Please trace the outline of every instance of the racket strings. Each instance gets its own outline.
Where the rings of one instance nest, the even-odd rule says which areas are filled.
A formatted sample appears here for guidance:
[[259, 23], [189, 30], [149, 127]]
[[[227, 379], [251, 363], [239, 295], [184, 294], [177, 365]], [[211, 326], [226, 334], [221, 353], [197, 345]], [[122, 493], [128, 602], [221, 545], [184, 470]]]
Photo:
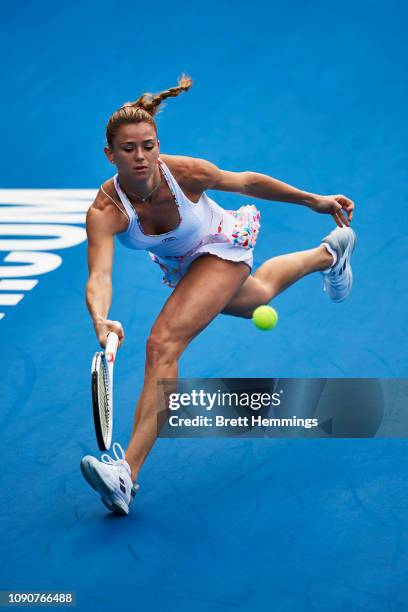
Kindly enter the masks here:
[[106, 431], [108, 430], [110, 419], [110, 398], [109, 377], [106, 365], [105, 365], [101, 359], [98, 378], [98, 390], [99, 410], [103, 429]]

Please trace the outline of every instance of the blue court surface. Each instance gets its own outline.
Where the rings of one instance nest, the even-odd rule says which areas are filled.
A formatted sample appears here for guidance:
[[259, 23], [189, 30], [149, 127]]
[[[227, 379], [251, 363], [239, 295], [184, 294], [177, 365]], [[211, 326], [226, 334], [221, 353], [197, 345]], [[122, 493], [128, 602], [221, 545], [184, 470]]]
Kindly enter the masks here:
[[[408, 377], [408, 354], [406, 341], [407, 283], [407, 87], [406, 4], [401, 1], [368, 1], [193, 2], [119, 3], [103, 0], [76, 3], [26, 2], [3, 4], [0, 42], [3, 83], [0, 101], [2, 129], [0, 200], [1, 422], [2, 472], [0, 495], [0, 591], [74, 590], [79, 611], [140, 610], [144, 611], [405, 612], [408, 608], [408, 445], [405, 439], [159, 439], [140, 474], [141, 490], [128, 518], [111, 516], [82, 478], [78, 466], [82, 455], [97, 452], [91, 413], [89, 382], [91, 356], [98, 346], [84, 300], [87, 272], [84, 215], [100, 184], [113, 174], [103, 153], [105, 124], [115, 108], [147, 91], [156, 92], [174, 85], [183, 70], [194, 78], [192, 91], [168, 102], [158, 121], [162, 152], [206, 158], [227, 170], [262, 172], [309, 191], [325, 194], [344, 193], [357, 203], [353, 225], [359, 239], [352, 266], [355, 282], [351, 297], [341, 305], [330, 302], [322, 291], [319, 274], [308, 276], [273, 301], [281, 320], [273, 332], [258, 332], [250, 321], [220, 315], [188, 348], [179, 363], [182, 377]], [[126, 446], [143, 377], [145, 344], [149, 331], [169, 292], [146, 253], [133, 252], [116, 243], [111, 318], [122, 320], [127, 337], [118, 357], [115, 375], [115, 439]], [[334, 225], [331, 219], [294, 204], [259, 201], [262, 228], [255, 254], [256, 267], [271, 256], [316, 246]], [[237, 208], [249, 200], [236, 194], [210, 193], [224, 208]]]

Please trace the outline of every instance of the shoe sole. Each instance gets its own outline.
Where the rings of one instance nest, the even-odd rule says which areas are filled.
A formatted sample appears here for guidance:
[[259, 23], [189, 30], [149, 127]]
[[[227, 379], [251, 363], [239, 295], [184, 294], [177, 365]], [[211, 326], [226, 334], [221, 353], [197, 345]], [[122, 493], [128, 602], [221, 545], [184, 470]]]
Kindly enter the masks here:
[[352, 254], [354, 250], [357, 239], [355, 232], [352, 229], [352, 243], [349, 244], [346, 248], [342, 258], [341, 259], [343, 262], [344, 265], [344, 262], [347, 258], [350, 259]]
[[[330, 299], [335, 303], [339, 303], [345, 300], [348, 296], [350, 294], [353, 282], [353, 275], [351, 266], [350, 261], [351, 256], [353, 252], [357, 241], [357, 237], [353, 229], [352, 232], [352, 236], [353, 240], [346, 248], [340, 260], [341, 264], [340, 268], [344, 265], [344, 261], [348, 260], [349, 271], [350, 275], [349, 274], [350, 281], [349, 285], [348, 290], [345, 296], [340, 299], [334, 299], [329, 295]], [[326, 287], [327, 294], [328, 292]]]
[[121, 500], [115, 499], [115, 493], [105, 482], [90, 464], [81, 462], [80, 466], [82, 474], [86, 480], [94, 490], [101, 494], [101, 499], [105, 506], [111, 511], [121, 515], [128, 515], [129, 511], [129, 507]]

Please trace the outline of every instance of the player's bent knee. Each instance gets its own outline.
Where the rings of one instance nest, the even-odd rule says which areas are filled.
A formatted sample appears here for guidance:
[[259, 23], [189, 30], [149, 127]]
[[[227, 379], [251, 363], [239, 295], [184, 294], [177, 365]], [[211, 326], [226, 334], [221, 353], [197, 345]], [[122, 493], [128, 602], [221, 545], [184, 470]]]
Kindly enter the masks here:
[[276, 292], [274, 284], [259, 280], [257, 290], [257, 303], [254, 309], [259, 305], [265, 305], [269, 303], [274, 296]]
[[178, 359], [182, 352], [184, 347], [181, 342], [174, 339], [166, 332], [158, 332], [152, 331], [146, 343], [146, 364], [152, 367], [156, 367], [159, 365], [170, 363]]
[[252, 277], [250, 283], [242, 287], [227, 306], [223, 309], [222, 313], [225, 314], [247, 319], [251, 319], [254, 311], [258, 306], [267, 305], [274, 296], [270, 285], [262, 280]]

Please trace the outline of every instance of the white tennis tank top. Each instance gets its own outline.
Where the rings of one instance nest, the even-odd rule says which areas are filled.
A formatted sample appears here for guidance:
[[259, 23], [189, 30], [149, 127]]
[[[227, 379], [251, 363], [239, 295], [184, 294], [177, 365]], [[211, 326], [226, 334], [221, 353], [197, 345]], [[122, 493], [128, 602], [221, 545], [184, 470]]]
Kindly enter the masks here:
[[203, 193], [197, 203], [190, 201], [185, 195], [165, 163], [160, 159], [161, 170], [178, 207], [180, 219], [179, 225], [174, 230], [157, 235], [145, 234], [142, 230], [138, 217], [127, 196], [121, 188], [119, 183], [117, 174], [113, 177], [116, 190], [130, 220], [127, 229], [117, 235], [118, 239], [127, 247], [134, 249], [140, 249], [147, 250], [159, 256], [181, 256], [195, 248], [207, 236], [214, 233], [223, 220], [222, 226], [233, 224], [233, 218], [215, 202]]

